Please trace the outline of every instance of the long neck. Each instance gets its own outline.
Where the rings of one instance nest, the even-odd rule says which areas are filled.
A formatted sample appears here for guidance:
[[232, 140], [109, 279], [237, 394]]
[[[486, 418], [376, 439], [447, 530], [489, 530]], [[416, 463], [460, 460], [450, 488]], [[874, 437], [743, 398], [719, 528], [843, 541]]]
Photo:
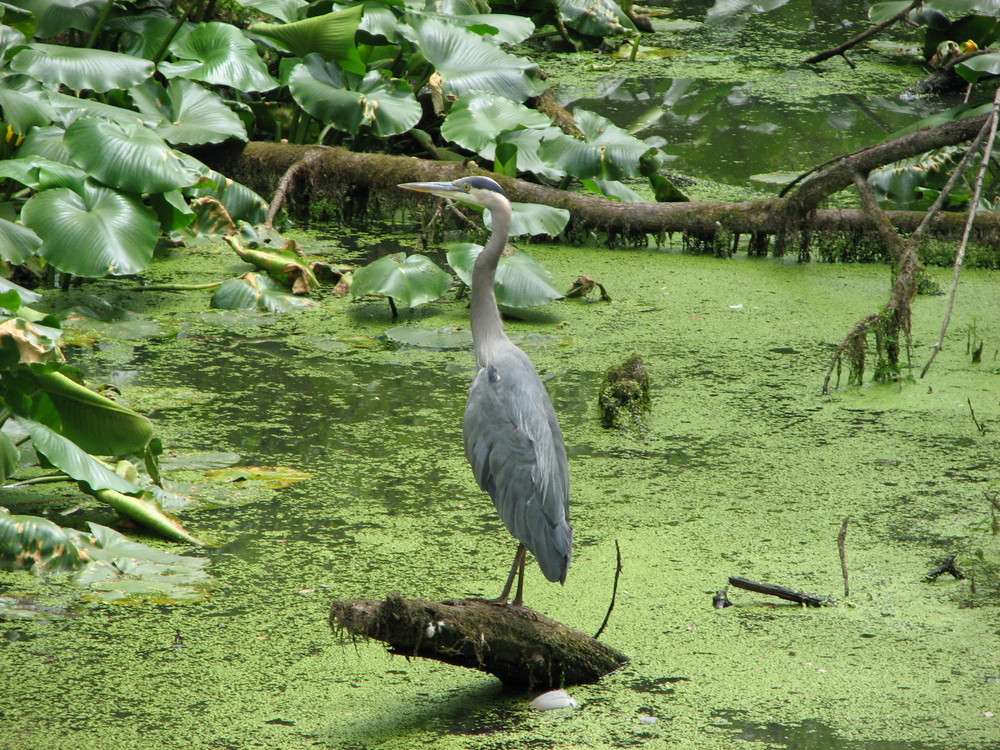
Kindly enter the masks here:
[[475, 262], [472, 279], [471, 302], [471, 323], [474, 346], [478, 364], [482, 367], [489, 363], [498, 344], [508, 341], [504, 331], [494, 292], [494, 281], [497, 264], [506, 244], [511, 214], [509, 206], [504, 202], [499, 205], [491, 207], [493, 230], [487, 243]]

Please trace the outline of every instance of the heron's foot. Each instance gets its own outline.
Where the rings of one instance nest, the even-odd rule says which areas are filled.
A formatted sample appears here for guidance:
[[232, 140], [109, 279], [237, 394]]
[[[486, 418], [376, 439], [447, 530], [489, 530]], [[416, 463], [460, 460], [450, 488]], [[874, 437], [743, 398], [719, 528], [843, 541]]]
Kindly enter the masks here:
[[482, 599], [485, 603], [503, 606], [511, 605], [520, 606], [521, 602], [518, 600], [510, 601], [509, 594], [505, 594], [495, 598]]

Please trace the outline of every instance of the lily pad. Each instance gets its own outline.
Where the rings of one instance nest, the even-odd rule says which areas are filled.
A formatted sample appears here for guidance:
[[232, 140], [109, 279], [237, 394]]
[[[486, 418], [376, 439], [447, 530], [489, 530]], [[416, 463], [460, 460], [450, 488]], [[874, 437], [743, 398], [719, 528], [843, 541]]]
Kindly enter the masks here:
[[467, 349], [472, 346], [472, 337], [470, 329], [466, 328], [447, 327], [439, 329], [431, 329], [412, 326], [396, 326], [385, 331], [385, 335], [390, 339], [398, 343], [423, 349], [440, 350]]
[[438, 299], [449, 290], [453, 278], [423, 254], [408, 255], [400, 252], [384, 256], [355, 272], [351, 290], [353, 298], [369, 294], [379, 294], [389, 297], [395, 304], [410, 308]]
[[[497, 269], [494, 288], [498, 304], [510, 307], [528, 307], [546, 304], [564, 296], [554, 287], [551, 274], [525, 251], [519, 251], [500, 258]], [[462, 243], [453, 247], [447, 254], [448, 262], [465, 284], [471, 287], [472, 279], [472, 270], [476, 259], [482, 250], [482, 246], [471, 243]]]
[[215, 308], [227, 309], [258, 310], [272, 312], [287, 312], [314, 306], [313, 301], [291, 294], [278, 282], [265, 275], [251, 272], [238, 279], [233, 279], [225, 282], [215, 291], [210, 304]]
[[272, 489], [279, 489], [312, 477], [309, 473], [290, 467], [275, 467], [236, 466], [206, 471], [204, 475], [208, 479], [217, 483], [239, 483], [245, 487]]

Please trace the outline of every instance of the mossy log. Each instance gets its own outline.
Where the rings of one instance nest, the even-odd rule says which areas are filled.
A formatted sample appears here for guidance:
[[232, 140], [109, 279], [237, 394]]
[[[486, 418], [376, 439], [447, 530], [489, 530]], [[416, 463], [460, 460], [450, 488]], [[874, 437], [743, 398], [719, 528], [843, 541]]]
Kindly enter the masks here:
[[[857, 234], [872, 230], [870, 219], [863, 211], [850, 209], [826, 210], [817, 208], [822, 200], [852, 184], [855, 171], [863, 172], [946, 145], [959, 144], [975, 136], [985, 116], [976, 116], [928, 128], [831, 161], [825, 169], [815, 171], [787, 197], [732, 203], [719, 202], [631, 203], [560, 190], [522, 180], [488, 173], [472, 164], [380, 154], [356, 153], [343, 148], [257, 142], [196, 152], [200, 159], [265, 196], [271, 196], [288, 169], [308, 156], [309, 166], [299, 172], [289, 190], [288, 205], [295, 212], [324, 217], [324, 205], [334, 214], [325, 218], [357, 220], [375, 204], [380, 210], [424, 200], [394, 189], [401, 182], [456, 179], [470, 174], [488, 174], [501, 183], [513, 201], [541, 203], [571, 211], [574, 228], [625, 238], [677, 232], [709, 242], [721, 235], [747, 235], [758, 238], [786, 234], [791, 226], [797, 226], [807, 235], [820, 232]], [[926, 235], [941, 238], [961, 237], [967, 214], [943, 211], [927, 226]], [[1000, 242], [1000, 215], [981, 211], [976, 217], [971, 239], [981, 242]], [[890, 211], [885, 214], [897, 231], [913, 232], [925, 215], [918, 211]]]
[[404, 598], [391, 592], [384, 600], [358, 600], [336, 601], [331, 605], [330, 624], [333, 631], [382, 641], [388, 645], [390, 653], [431, 659], [492, 674], [509, 686], [544, 690], [596, 681], [627, 663], [628, 657], [603, 643], [546, 617], [527, 607], [491, 603], [481, 599], [468, 599], [437, 602]]

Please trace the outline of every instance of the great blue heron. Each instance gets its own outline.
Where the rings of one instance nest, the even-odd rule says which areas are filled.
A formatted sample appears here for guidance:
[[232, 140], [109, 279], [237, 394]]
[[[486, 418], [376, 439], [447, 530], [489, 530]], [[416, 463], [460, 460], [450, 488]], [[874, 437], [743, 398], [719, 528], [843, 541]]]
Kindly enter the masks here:
[[404, 183], [400, 187], [481, 206], [492, 213], [492, 233], [474, 265], [471, 293], [471, 327], [478, 369], [470, 388], [463, 424], [465, 451], [479, 486], [489, 493], [506, 528], [520, 542], [511, 570], [497, 603], [507, 603], [515, 574], [519, 580], [513, 603], [520, 606], [522, 599], [525, 556], [528, 549], [534, 554], [546, 579], [563, 584], [570, 564], [573, 532], [568, 519], [569, 483], [567, 457], [557, 416], [544, 386], [529, 358], [506, 336], [493, 289], [497, 264], [508, 239], [512, 208], [501, 186], [488, 177], [472, 176], [449, 182]]

